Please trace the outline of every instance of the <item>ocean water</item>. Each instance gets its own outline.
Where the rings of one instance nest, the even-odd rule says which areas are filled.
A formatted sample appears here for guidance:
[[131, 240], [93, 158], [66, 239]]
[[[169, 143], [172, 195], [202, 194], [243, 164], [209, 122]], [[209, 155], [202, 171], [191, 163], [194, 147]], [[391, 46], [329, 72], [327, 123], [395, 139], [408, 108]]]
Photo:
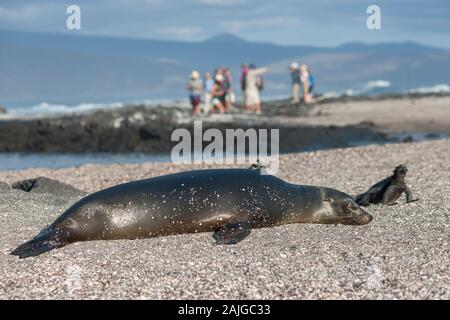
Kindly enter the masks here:
[[[187, 97], [171, 99], [155, 99], [102, 103], [83, 102], [76, 104], [68, 104], [54, 103], [43, 101], [39, 103], [31, 105], [14, 106], [8, 108], [8, 113], [20, 115], [31, 115], [66, 114], [91, 111], [102, 109], [120, 108], [129, 105], [143, 104], [148, 105], [169, 105], [175, 103], [189, 105]], [[321, 92], [322, 96], [328, 98], [337, 98], [344, 95], [351, 96], [358, 96], [397, 93], [410, 93], [427, 94], [450, 93], [450, 84], [438, 84], [427, 86], [406, 89], [395, 84], [390, 81], [381, 79], [375, 79], [344, 90], [337, 91], [329, 90]], [[263, 100], [268, 101], [287, 99], [288, 93], [282, 94], [270, 94], [270, 87], [261, 93]], [[238, 92], [238, 101], [242, 98]]]
[[104, 164], [127, 163], [161, 162], [171, 161], [170, 155], [162, 155], [135, 153], [125, 154], [98, 153], [80, 154], [49, 154], [33, 153], [29, 154], [21, 153], [0, 153], [0, 170], [19, 170], [31, 168], [61, 168], [85, 165], [86, 164]]
[[[0, 153], [0, 170], [20, 170], [32, 168], [62, 168], [78, 166], [89, 164], [128, 164], [150, 162], [168, 162], [172, 161], [170, 155], [160, 154], [152, 154], [134, 153], [124, 154], [102, 153], [73, 154], [69, 153], [62, 154], [30, 153], [32, 154], [18, 153]], [[386, 140], [375, 141], [371, 140], [356, 140], [348, 141], [349, 147], [363, 146], [373, 144], [379, 144], [396, 143], [408, 140], [416, 141], [435, 140], [439, 139], [450, 138], [450, 135], [442, 133], [427, 133], [419, 132], [417, 133], [399, 133], [389, 135]], [[328, 145], [318, 143], [310, 145], [303, 149], [295, 151], [302, 152], [330, 149]]]
[[[100, 153], [78, 154], [36, 154], [14, 153], [0, 153], [0, 170], [20, 170], [30, 168], [60, 168], [78, 166], [86, 164], [142, 163], [147, 162], [162, 162], [171, 161], [170, 155], [162, 155], [135, 153], [123, 154]], [[44, 102], [33, 105], [8, 108], [8, 114], [27, 115], [47, 115], [66, 114], [91, 111], [102, 109], [120, 108], [132, 104], [158, 105], [189, 104], [186, 98], [179, 99], [167, 99], [132, 101], [127, 102], [97, 103], [61, 104], [55, 104]], [[446, 84], [438, 84], [430, 86], [420, 87], [405, 90], [397, 88], [390, 81], [378, 79], [339, 92], [333, 91], [324, 92], [322, 96], [330, 98], [346, 95], [354, 96], [363, 95], [372, 95], [390, 93], [412, 93], [427, 94], [450, 93], [450, 86]], [[390, 137], [391, 141], [385, 141], [381, 143], [398, 142], [410, 137], [415, 141], [450, 138], [441, 134], [424, 133], [399, 135]], [[268, 95], [266, 91], [263, 95], [265, 101], [286, 99], [286, 95]], [[350, 146], [359, 146], [374, 143], [370, 141], [351, 141]], [[312, 150], [327, 149], [323, 145], [311, 146]], [[301, 152], [310, 150], [297, 150]]]

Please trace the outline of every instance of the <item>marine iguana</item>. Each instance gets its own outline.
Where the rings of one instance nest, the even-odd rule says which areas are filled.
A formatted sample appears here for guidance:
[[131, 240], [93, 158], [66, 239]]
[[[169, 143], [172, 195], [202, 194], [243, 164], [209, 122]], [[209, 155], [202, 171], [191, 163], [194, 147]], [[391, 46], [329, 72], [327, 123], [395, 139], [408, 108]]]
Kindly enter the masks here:
[[360, 205], [365, 206], [372, 204], [376, 204], [381, 203], [385, 205], [393, 205], [397, 204], [396, 201], [401, 196], [403, 192], [406, 194], [406, 203], [417, 201], [419, 199], [413, 199], [412, 192], [410, 188], [406, 185], [405, 181], [405, 177], [408, 170], [405, 165], [398, 165], [394, 170], [393, 175], [380, 181], [372, 186], [369, 190], [364, 193], [360, 194], [355, 197], [356, 202]]

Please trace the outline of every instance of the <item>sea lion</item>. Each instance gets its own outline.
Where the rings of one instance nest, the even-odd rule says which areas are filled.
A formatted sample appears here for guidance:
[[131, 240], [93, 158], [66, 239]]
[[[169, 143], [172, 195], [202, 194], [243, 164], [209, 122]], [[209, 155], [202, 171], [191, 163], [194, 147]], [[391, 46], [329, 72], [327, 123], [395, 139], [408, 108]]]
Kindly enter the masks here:
[[356, 196], [355, 199], [358, 204], [363, 206], [367, 206], [371, 204], [371, 203], [376, 204], [381, 203], [385, 205], [392, 205], [396, 204], [396, 200], [401, 196], [403, 192], [406, 194], [406, 203], [417, 201], [419, 199], [413, 199], [412, 190], [405, 184], [405, 177], [408, 171], [406, 165], [398, 165], [394, 170], [391, 176], [380, 181], [374, 185], [366, 192]]
[[73, 205], [52, 223], [31, 240], [15, 249], [12, 254], [24, 258], [37, 255], [73, 242], [90, 240], [111, 239], [135, 239], [187, 233], [212, 232], [217, 244], [235, 244], [249, 235], [251, 228], [261, 228], [293, 223], [315, 223], [363, 225], [372, 221], [372, 216], [359, 207], [350, 195], [328, 188], [291, 184], [271, 175], [261, 174], [260, 170], [238, 169], [212, 169], [183, 172], [122, 184], [90, 194]]

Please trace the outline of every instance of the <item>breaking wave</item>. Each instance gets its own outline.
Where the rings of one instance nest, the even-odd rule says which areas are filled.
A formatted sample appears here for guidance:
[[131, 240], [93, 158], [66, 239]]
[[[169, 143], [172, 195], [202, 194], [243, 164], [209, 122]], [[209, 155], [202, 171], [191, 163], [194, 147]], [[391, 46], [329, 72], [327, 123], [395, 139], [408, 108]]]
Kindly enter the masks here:
[[115, 103], [104, 104], [90, 103], [83, 103], [76, 105], [70, 106], [62, 104], [50, 104], [46, 102], [43, 102], [36, 105], [29, 107], [20, 107], [12, 109], [11, 108], [11, 112], [17, 114], [51, 114], [83, 112], [102, 109], [107, 108], [119, 108], [124, 106], [124, 104], [119, 102]]
[[421, 87], [409, 90], [410, 93], [429, 94], [430, 93], [450, 93], [450, 86], [446, 84], [439, 84], [434, 86], [428, 87]]

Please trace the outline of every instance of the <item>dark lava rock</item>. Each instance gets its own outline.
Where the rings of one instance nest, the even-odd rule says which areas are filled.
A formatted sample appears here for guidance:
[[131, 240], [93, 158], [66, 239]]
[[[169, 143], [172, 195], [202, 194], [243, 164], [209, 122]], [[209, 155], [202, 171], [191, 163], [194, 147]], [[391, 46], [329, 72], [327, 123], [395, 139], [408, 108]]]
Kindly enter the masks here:
[[402, 140], [403, 143], [410, 143], [415, 142], [415, 139], [410, 135], [409, 135], [403, 139]]
[[372, 121], [363, 121], [359, 123], [361, 124], [359, 125], [363, 125], [369, 127], [374, 127], [376, 126], [374, 122]]
[[[194, 137], [194, 127], [190, 109], [177, 106], [154, 106], [137, 105], [116, 109], [100, 110], [92, 113], [68, 115], [35, 119], [0, 120], [0, 152], [67, 153], [83, 153], [98, 152], [127, 153], [131, 152], [142, 153], [169, 154], [178, 141], [172, 141], [171, 136], [174, 129], [184, 128]], [[227, 115], [206, 116], [201, 119], [204, 132], [210, 128], [218, 129], [225, 136], [227, 129], [279, 129], [280, 146], [279, 151], [283, 153], [337, 147], [348, 147], [357, 137], [367, 141], [378, 142], [380, 138], [375, 127], [363, 124], [343, 127], [330, 126], [295, 125], [281, 119], [292, 117], [306, 117], [318, 110], [314, 105], [294, 105], [285, 100], [263, 103], [261, 115], [247, 114], [239, 104]], [[275, 122], [271, 119], [281, 117]], [[204, 142], [204, 146], [210, 143]]]
[[263, 103], [261, 107], [261, 114], [268, 117], [275, 116], [284, 116], [301, 117], [305, 117], [310, 115], [314, 108], [316, 104], [307, 104], [309, 105], [301, 104], [293, 104], [288, 100], [282, 100], [280, 101], [272, 101], [268, 103]]
[[430, 139], [437, 139], [441, 137], [442, 136], [438, 133], [427, 133], [425, 136], [425, 138]]
[[44, 177], [39, 177], [37, 178], [24, 180], [13, 183], [11, 186], [14, 189], [22, 190], [26, 192], [41, 193], [49, 193], [55, 195], [67, 197], [72, 196], [76, 197], [85, 195], [86, 193], [67, 184], [51, 179]]

